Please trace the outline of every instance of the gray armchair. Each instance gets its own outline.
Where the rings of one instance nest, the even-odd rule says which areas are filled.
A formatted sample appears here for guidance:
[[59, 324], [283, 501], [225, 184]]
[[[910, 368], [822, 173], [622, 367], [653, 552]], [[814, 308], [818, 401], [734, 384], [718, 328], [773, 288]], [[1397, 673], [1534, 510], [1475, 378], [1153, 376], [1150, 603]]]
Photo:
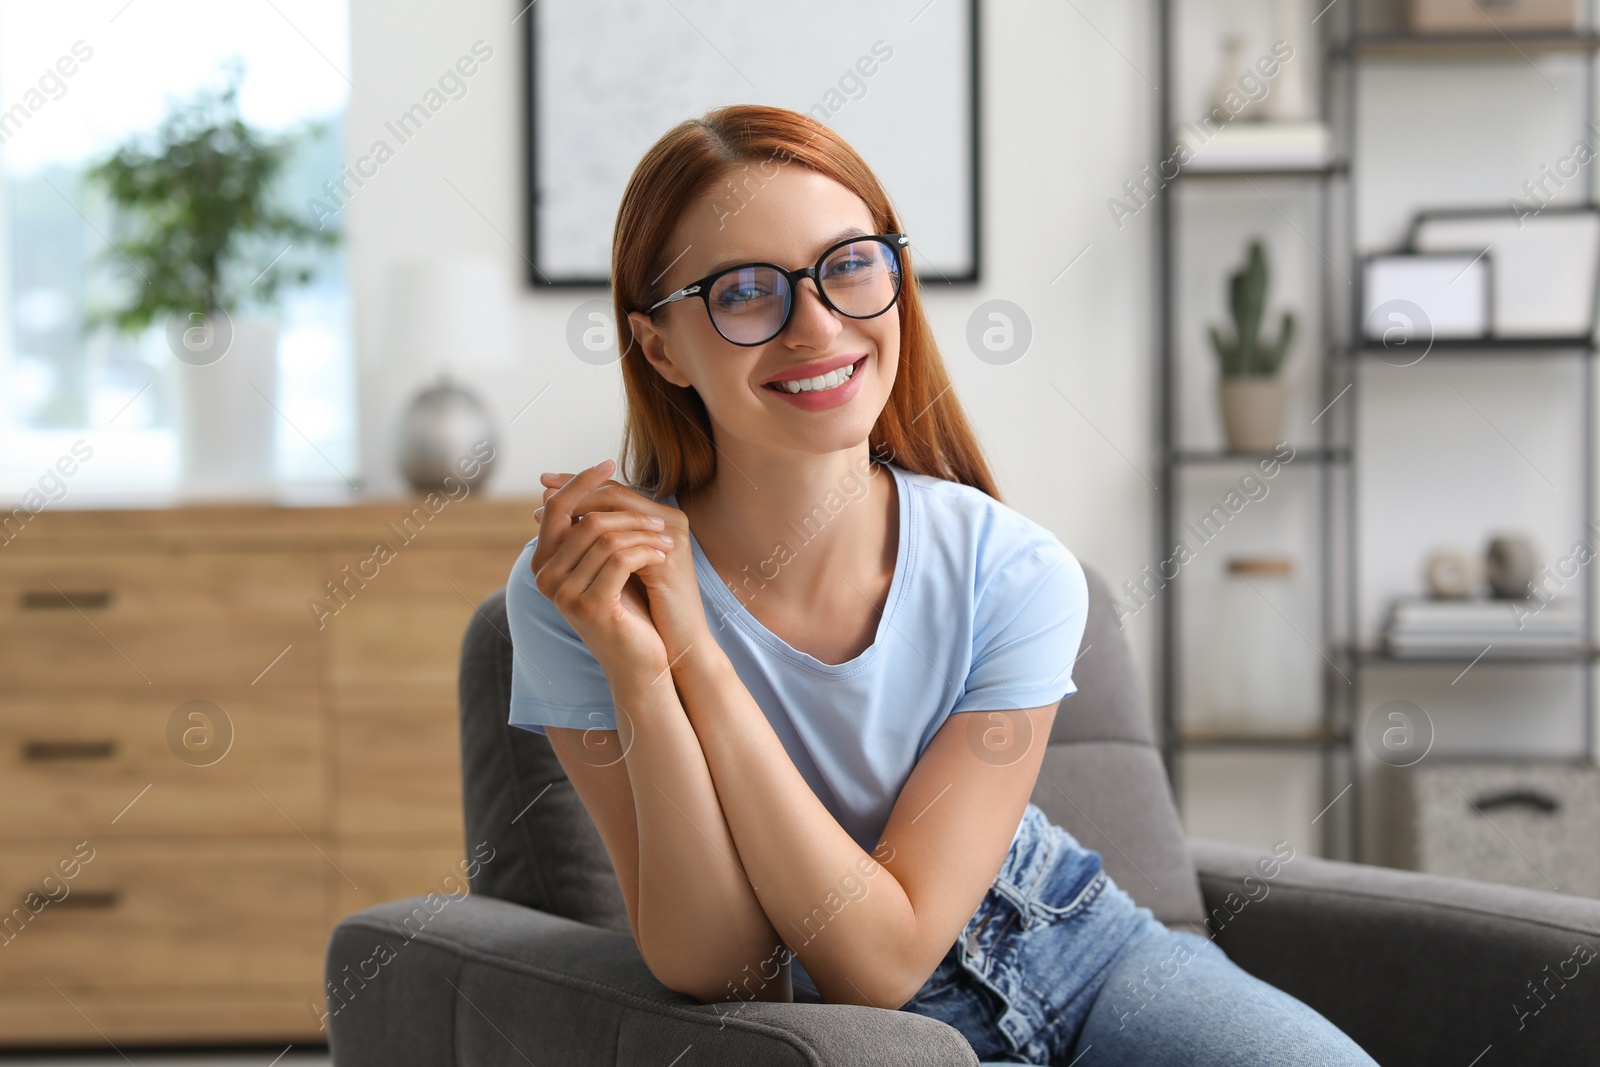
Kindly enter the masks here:
[[[468, 896], [400, 899], [353, 913], [337, 925], [326, 952], [330, 1045], [337, 1067], [526, 1064], [592, 1067], [781, 1064], [935, 1067], [978, 1062], [966, 1039], [944, 1023], [895, 1009], [809, 1003], [703, 1005], [656, 982], [633, 945], [621, 894], [600, 838], [544, 737], [507, 725], [512, 654], [502, 591], [484, 599], [464, 638], [459, 682], [467, 856], [480, 859]], [[1033, 802], [1102, 857], [1114, 880], [1170, 926], [1210, 934], [1239, 965], [1317, 1008], [1384, 1065], [1600, 1063], [1600, 972], [1576, 946], [1600, 952], [1600, 901], [1311, 858], [1297, 840], [1295, 857], [1264, 879], [1252, 850], [1184, 838], [1105, 581], [1086, 567], [1091, 604], [1075, 692], [1057, 715]]]

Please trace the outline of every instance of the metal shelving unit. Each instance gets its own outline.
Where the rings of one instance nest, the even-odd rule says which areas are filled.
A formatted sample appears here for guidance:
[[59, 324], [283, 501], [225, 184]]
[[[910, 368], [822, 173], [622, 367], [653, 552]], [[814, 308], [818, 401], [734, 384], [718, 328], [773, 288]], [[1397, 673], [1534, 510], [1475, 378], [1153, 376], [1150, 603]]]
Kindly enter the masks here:
[[[1340, 81], [1339, 94], [1327, 97], [1341, 104], [1343, 127], [1335, 126], [1350, 178], [1345, 184], [1343, 251], [1350, 276], [1359, 268], [1357, 182], [1361, 165], [1357, 144], [1359, 77], [1366, 66], [1375, 63], [1446, 63], [1466, 60], [1524, 63], [1539, 55], [1561, 53], [1581, 56], [1582, 130], [1596, 129], [1596, 56], [1600, 46], [1593, 1], [1581, 6], [1590, 29], [1584, 31], [1499, 34], [1495, 36], [1419, 35], [1370, 31], [1361, 26], [1359, 5], [1344, 5], [1337, 34], [1326, 50], [1326, 73]], [[1360, 557], [1357, 530], [1360, 452], [1354, 449], [1347, 487], [1347, 542], [1350, 547], [1348, 633], [1340, 659], [1348, 665], [1353, 682], [1349, 694], [1352, 715], [1360, 710], [1364, 671], [1418, 667], [1441, 667], [1449, 685], [1471, 664], [1478, 669], [1577, 667], [1579, 675], [1580, 752], [1563, 761], [1594, 765], [1594, 663], [1600, 659], [1600, 647], [1593, 643], [1594, 590], [1591, 576], [1585, 572], [1580, 599], [1582, 644], [1572, 648], [1470, 655], [1396, 656], [1383, 647], [1362, 647], [1359, 638], [1360, 602]], [[1517, 339], [1432, 340], [1425, 358], [1466, 361], [1576, 359], [1579, 371], [1581, 523], [1585, 531], [1595, 524], [1594, 468], [1596, 441], [1594, 362], [1597, 346], [1593, 336]], [[1391, 354], [1382, 346], [1363, 341], [1359, 309], [1352, 300], [1344, 326], [1344, 355], [1351, 368], [1350, 412], [1359, 410], [1361, 370]], [[1596, 205], [1596, 168], [1590, 166], [1583, 187], [1586, 206]], [[1483, 752], [1477, 758], [1513, 758], [1500, 753]]]
[[[1267, 735], [1181, 729], [1182, 572], [1165, 587], [1161, 614], [1159, 704], [1162, 755], [1176, 796], [1184, 797], [1180, 758], [1187, 751], [1310, 752], [1320, 755], [1320, 792], [1324, 805], [1345, 797], [1339, 818], [1323, 821], [1323, 853], [1338, 858], [1362, 860], [1362, 772], [1357, 754], [1364, 671], [1408, 667], [1478, 668], [1577, 667], [1581, 674], [1582, 763], [1594, 763], [1594, 663], [1600, 659], [1600, 644], [1531, 653], [1447, 656], [1399, 656], [1360, 644], [1358, 492], [1362, 461], [1354, 437], [1363, 369], [1394, 355], [1392, 351], [1363, 341], [1353, 284], [1360, 266], [1357, 229], [1358, 91], [1362, 69], [1370, 63], [1423, 63], [1496, 60], [1523, 62], [1542, 53], [1581, 55], [1584, 128], [1597, 130], [1595, 57], [1600, 51], [1600, 32], [1544, 33], [1479, 36], [1422, 36], [1362, 29], [1359, 4], [1344, 4], [1322, 24], [1320, 117], [1333, 129], [1334, 163], [1306, 169], [1180, 171], [1158, 203], [1157, 297], [1158, 399], [1162, 469], [1158, 514], [1158, 559], [1172, 548], [1181, 517], [1177, 510], [1183, 485], [1191, 470], [1246, 464], [1270, 454], [1183, 448], [1177, 418], [1176, 251], [1186, 186], [1272, 178], [1304, 181], [1318, 191], [1319, 250], [1330, 249], [1319, 271], [1321, 305], [1320, 354], [1321, 411], [1339, 401], [1339, 414], [1321, 421], [1319, 443], [1296, 448], [1295, 465], [1314, 468], [1319, 484], [1316, 528], [1321, 630], [1317, 636], [1323, 659], [1320, 726], [1306, 733]], [[1592, 336], [1517, 340], [1434, 340], [1426, 358], [1469, 361], [1577, 359], [1580, 372], [1582, 519], [1586, 529], [1595, 526], [1594, 459], [1596, 444], [1593, 368], [1597, 346]], [[1172, 149], [1176, 2], [1162, 0], [1158, 6], [1159, 83], [1156, 145], [1160, 159]], [[1581, 598], [1582, 632], [1593, 641], [1594, 585], [1586, 571]], [[1595, 205], [1598, 164], [1587, 167], [1585, 197]], [[1343, 494], [1334, 494], [1334, 482], [1342, 474]], [[1333, 526], [1338, 504], [1343, 526]]]
[[[1347, 433], [1342, 440], [1334, 417], [1319, 421], [1317, 441], [1295, 445], [1293, 466], [1315, 478], [1319, 515], [1316, 524], [1320, 611], [1318, 649], [1323, 659], [1319, 724], [1312, 730], [1284, 733], [1231, 732], [1182, 728], [1180, 673], [1182, 574], [1168, 582], [1161, 611], [1159, 709], [1162, 757], [1176, 797], [1183, 801], [1182, 754], [1192, 751], [1255, 753], [1305, 752], [1319, 757], [1319, 789], [1323, 805], [1332, 804], [1346, 789], [1342, 768], [1353, 767], [1350, 730], [1337, 694], [1339, 643], [1335, 638], [1337, 585], [1332, 564], [1333, 473], [1347, 468], [1352, 458]], [[1313, 167], [1179, 170], [1167, 195], [1159, 198], [1157, 270], [1158, 411], [1162, 476], [1159, 495], [1158, 559], [1165, 555], [1178, 537], [1180, 495], [1190, 472], [1236, 465], [1242, 468], [1273, 453], [1184, 448], [1176, 411], [1178, 346], [1174, 263], [1185, 188], [1271, 179], [1307, 184], [1317, 196], [1323, 246], [1331, 232], [1330, 204], [1334, 185], [1348, 176], [1347, 160], [1338, 151], [1331, 162]], [[1158, 43], [1161, 64], [1156, 143], [1160, 159], [1170, 152], [1174, 128], [1175, 21], [1180, 5], [1173, 0], [1162, 0], [1158, 7]], [[1308, 346], [1320, 365], [1321, 401], [1318, 406], [1325, 411], [1343, 388], [1348, 365], [1338, 348], [1325, 342], [1332, 336], [1326, 265], [1320, 268], [1321, 322], [1307, 328]], [[1347, 858], [1359, 848], [1359, 790], [1350, 789], [1351, 797], [1321, 824], [1323, 854]], [[1325, 62], [1320, 111], [1327, 121], [1327, 66]]]

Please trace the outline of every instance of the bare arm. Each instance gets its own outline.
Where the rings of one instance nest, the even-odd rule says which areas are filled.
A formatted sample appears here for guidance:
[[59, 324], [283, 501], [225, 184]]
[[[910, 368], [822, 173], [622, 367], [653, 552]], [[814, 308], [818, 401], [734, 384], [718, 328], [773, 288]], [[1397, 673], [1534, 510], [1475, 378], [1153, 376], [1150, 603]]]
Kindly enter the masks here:
[[[872, 857], [861, 849], [814, 794], [705, 625], [685, 516], [604, 478], [604, 464], [575, 476], [551, 475], [546, 519], [565, 533], [574, 514], [584, 518], [542, 572], [535, 557], [540, 586], [556, 602], [603, 665], [617, 709], [627, 774], [592, 775], [582, 759], [563, 760], [600, 827], [629, 900], [630, 917], [645, 960], [663, 982], [708, 1002], [729, 996], [792, 999], [782, 939], [801, 957], [826, 1001], [899, 1007], [920, 987], [970, 918], [1001, 865], [1038, 773], [1044, 746], [1055, 707], [954, 715], [936, 734], [906, 782]], [[970, 744], [968, 729], [979, 716], [1020, 737], [1015, 757], [998, 760]], [[655, 564], [635, 550], [632, 531], [645, 516], [655, 516], [676, 536], [671, 554]], [[648, 608], [623, 585], [631, 570], [648, 590]], [[842, 892], [857, 888], [866, 877], [870, 891], [841, 905]], [[625, 784], [633, 803], [619, 798]]]
[[[743, 871], [703, 755], [674, 688], [665, 647], [639, 582], [671, 543], [647, 515], [632, 511], [577, 511], [577, 503], [604, 478], [612, 463], [605, 461], [547, 492], [545, 517], [530, 565], [537, 586], [569, 622], [604, 670], [616, 713], [615, 730], [547, 730], [552, 746], [600, 832], [621, 886], [635, 939], [646, 964], [662, 983], [706, 1002], [731, 998], [793, 999], [787, 972], [768, 963], [768, 980], [759, 990], [738, 994], [732, 986], [772, 957], [780, 942]], [[696, 591], [682, 513], [670, 512], [682, 525], [673, 555], [680, 570], [677, 581]]]
[[647, 965], [660, 982], [704, 1002], [724, 1000], [792, 1000], [792, 981], [779, 953], [780, 941], [746, 876], [698, 741], [667, 674], [659, 684], [624, 677], [613, 684], [618, 730], [590, 732], [547, 726], [553, 748], [600, 831], [620, 883], [637, 945]]
[[[899, 1008], [921, 987], [974, 913], [1001, 866], [1038, 775], [1056, 706], [952, 715], [929, 744], [902, 790], [874, 854], [883, 866], [869, 877], [867, 893], [841, 904], [840, 882], [874, 864], [812, 792], [720, 648], [691, 652], [674, 670], [717, 793], [738, 800], [724, 808], [728, 827], [764, 911], [806, 967], [825, 1001]], [[985, 716], [979, 727], [1010, 733], [1017, 750], [998, 759], [974, 746], [970, 730], [975, 716]]]

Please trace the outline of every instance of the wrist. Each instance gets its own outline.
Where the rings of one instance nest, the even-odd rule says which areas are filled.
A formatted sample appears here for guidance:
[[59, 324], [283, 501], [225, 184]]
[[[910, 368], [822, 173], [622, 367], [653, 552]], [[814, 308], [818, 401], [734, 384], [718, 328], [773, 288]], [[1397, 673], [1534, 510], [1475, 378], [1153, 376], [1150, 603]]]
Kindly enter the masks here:
[[737, 673], [725, 652], [710, 635], [708, 631], [702, 639], [691, 644], [671, 666], [673, 680], [681, 696], [686, 710], [692, 714], [693, 707], [703, 707], [707, 702], [699, 698], [720, 690], [731, 681], [737, 681]]

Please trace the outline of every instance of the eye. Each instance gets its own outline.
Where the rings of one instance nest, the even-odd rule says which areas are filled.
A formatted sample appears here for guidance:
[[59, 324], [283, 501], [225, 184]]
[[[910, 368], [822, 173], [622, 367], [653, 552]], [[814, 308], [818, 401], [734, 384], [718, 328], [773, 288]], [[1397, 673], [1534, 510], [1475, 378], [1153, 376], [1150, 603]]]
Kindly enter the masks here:
[[754, 284], [740, 287], [729, 287], [717, 293], [716, 302], [719, 307], [733, 309], [771, 294], [762, 287]]
[[875, 265], [874, 259], [867, 255], [850, 255], [830, 262], [827, 266], [827, 272], [830, 276], [854, 273], [870, 268]]

